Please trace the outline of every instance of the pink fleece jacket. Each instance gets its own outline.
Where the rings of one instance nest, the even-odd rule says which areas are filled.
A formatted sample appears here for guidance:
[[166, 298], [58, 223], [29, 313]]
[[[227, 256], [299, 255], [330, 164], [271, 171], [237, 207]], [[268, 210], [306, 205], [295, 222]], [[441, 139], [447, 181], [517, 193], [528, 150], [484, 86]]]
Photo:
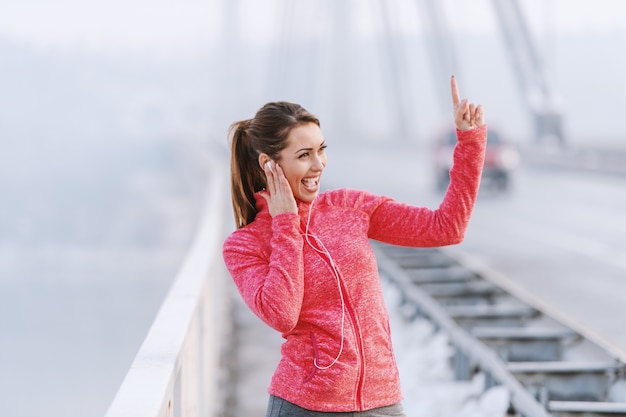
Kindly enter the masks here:
[[[374, 195], [367, 192], [345, 189], [323, 192], [310, 204], [299, 202], [299, 214], [287, 213], [271, 217], [264, 199], [257, 195], [258, 214], [253, 222], [231, 234], [224, 243], [223, 254], [227, 266], [243, 299], [252, 311], [266, 323], [281, 333], [285, 340], [281, 348], [282, 356], [270, 384], [269, 393], [311, 410], [330, 412], [361, 411], [399, 403], [402, 398], [397, 367], [392, 347], [388, 316], [382, 293], [375, 256], [369, 243], [369, 238], [392, 244], [415, 247], [434, 247], [459, 243], [463, 239], [478, 192], [486, 143], [486, 126], [474, 130], [457, 132], [460, 141], [455, 149], [450, 186], [439, 208], [435, 210], [403, 204], [386, 197]], [[305, 235], [308, 220], [308, 243]]]

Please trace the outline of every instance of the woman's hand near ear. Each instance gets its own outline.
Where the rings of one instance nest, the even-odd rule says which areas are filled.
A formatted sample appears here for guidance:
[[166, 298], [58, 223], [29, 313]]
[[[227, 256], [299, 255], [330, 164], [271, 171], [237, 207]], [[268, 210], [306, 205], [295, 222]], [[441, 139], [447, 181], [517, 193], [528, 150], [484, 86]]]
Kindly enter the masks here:
[[273, 217], [279, 214], [291, 212], [297, 214], [298, 210], [297, 204], [290, 186], [280, 166], [273, 161], [268, 161], [263, 167], [267, 180], [267, 189], [260, 194], [267, 202], [270, 214]]

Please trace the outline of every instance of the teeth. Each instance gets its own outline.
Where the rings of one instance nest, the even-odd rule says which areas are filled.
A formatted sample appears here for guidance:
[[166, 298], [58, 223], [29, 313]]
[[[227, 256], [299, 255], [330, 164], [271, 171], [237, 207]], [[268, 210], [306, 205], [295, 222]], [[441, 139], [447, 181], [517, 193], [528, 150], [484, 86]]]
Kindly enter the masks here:
[[302, 180], [302, 182], [306, 188], [313, 189], [317, 187], [318, 182], [319, 178], [306, 178]]

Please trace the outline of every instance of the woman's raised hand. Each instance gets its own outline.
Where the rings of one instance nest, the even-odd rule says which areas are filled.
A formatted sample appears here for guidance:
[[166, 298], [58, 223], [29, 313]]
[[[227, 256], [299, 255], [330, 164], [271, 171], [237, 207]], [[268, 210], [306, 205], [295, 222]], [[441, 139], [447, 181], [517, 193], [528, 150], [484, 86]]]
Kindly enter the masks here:
[[452, 75], [451, 80], [451, 87], [452, 99], [454, 114], [454, 118], [456, 126], [459, 130], [469, 130], [484, 125], [484, 115], [482, 106], [471, 103], [466, 99], [461, 100], [456, 82], [456, 78]]
[[267, 190], [261, 193], [262, 197], [267, 201], [270, 214], [273, 217], [279, 214], [291, 212], [298, 214], [298, 207], [289, 183], [284, 174], [281, 167], [273, 161], [269, 161], [264, 164], [263, 169], [267, 179]]

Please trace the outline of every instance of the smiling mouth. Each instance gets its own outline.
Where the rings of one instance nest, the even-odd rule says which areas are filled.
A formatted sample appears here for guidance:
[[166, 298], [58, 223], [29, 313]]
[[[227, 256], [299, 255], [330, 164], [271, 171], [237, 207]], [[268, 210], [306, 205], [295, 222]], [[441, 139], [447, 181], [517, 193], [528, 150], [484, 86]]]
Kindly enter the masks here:
[[315, 177], [313, 178], [305, 178], [301, 181], [307, 191], [313, 192], [318, 190], [320, 177]]

